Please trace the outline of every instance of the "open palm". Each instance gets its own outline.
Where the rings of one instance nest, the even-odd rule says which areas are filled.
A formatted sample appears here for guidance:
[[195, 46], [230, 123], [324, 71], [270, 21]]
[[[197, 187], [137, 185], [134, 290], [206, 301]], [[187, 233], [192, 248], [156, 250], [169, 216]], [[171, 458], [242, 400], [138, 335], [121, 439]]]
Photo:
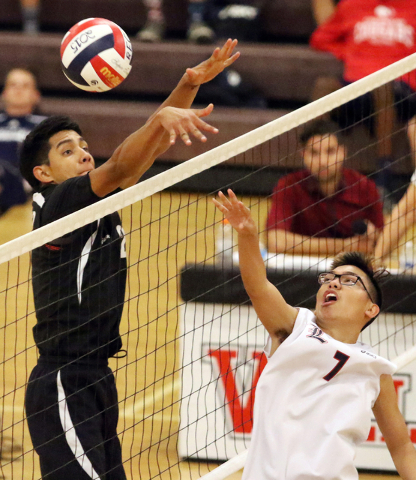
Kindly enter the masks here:
[[226, 68], [236, 61], [240, 54], [239, 52], [232, 54], [238, 42], [237, 40], [228, 39], [222, 48], [217, 47], [214, 51], [210, 58], [204, 61], [198, 65], [192, 68], [188, 68], [186, 72], [192, 85], [200, 85], [210, 81]]
[[228, 198], [220, 191], [218, 195], [219, 200], [213, 198], [213, 202], [216, 206], [224, 215], [230, 223], [233, 228], [240, 234], [250, 234], [257, 231], [257, 228], [249, 210], [242, 202], [238, 200], [232, 189], [228, 189]]

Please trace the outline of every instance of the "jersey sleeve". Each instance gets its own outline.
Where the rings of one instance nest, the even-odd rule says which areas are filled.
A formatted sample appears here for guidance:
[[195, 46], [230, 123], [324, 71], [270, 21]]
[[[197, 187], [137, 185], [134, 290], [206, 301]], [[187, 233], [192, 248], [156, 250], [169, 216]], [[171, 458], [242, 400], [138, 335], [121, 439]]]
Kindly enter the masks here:
[[101, 199], [92, 191], [89, 175], [85, 175], [78, 177], [72, 178], [55, 187], [52, 193], [45, 204], [42, 210], [42, 225], [45, 225], [90, 205]]
[[295, 194], [294, 187], [288, 181], [287, 177], [282, 177], [273, 191], [271, 208], [268, 215], [266, 227], [267, 230], [282, 230], [291, 231], [293, 223], [293, 216], [295, 212], [294, 198]]

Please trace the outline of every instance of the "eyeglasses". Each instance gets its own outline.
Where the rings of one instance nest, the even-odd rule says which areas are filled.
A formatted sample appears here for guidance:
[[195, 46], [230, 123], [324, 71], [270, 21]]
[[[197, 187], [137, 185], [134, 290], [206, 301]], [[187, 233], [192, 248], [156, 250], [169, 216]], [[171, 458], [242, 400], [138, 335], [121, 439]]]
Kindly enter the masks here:
[[334, 279], [338, 278], [341, 284], [348, 286], [353, 286], [359, 281], [362, 285], [368, 296], [373, 303], [375, 303], [372, 298], [361, 277], [355, 274], [350, 273], [340, 274], [336, 274], [332, 272], [326, 272], [318, 274], [318, 282], [320, 285], [327, 284], [334, 280]]

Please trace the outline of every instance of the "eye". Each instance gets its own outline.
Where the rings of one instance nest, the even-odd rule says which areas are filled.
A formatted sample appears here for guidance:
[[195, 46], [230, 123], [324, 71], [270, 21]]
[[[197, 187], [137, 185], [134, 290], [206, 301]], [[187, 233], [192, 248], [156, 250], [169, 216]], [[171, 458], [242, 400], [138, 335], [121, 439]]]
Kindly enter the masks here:
[[348, 286], [349, 285], [354, 285], [357, 281], [357, 277], [350, 275], [344, 275], [342, 278], [342, 282], [343, 284]]
[[72, 150], [68, 149], [64, 151], [63, 154], [64, 155], [70, 155], [72, 152]]
[[85, 151], [89, 153], [89, 147], [88, 146], [84, 146], [83, 149]]

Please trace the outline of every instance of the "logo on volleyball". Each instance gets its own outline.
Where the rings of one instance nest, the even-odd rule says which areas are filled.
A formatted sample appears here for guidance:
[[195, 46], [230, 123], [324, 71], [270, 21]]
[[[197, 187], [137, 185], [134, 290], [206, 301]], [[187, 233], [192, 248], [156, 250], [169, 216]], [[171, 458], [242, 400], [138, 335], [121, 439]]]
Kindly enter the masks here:
[[63, 38], [61, 46], [61, 56], [63, 72], [70, 82], [81, 89], [93, 92], [103, 92], [118, 86], [127, 76], [131, 70], [132, 50], [130, 40], [124, 31], [117, 25], [109, 20], [98, 18], [91, 18], [82, 21], [73, 26]]

